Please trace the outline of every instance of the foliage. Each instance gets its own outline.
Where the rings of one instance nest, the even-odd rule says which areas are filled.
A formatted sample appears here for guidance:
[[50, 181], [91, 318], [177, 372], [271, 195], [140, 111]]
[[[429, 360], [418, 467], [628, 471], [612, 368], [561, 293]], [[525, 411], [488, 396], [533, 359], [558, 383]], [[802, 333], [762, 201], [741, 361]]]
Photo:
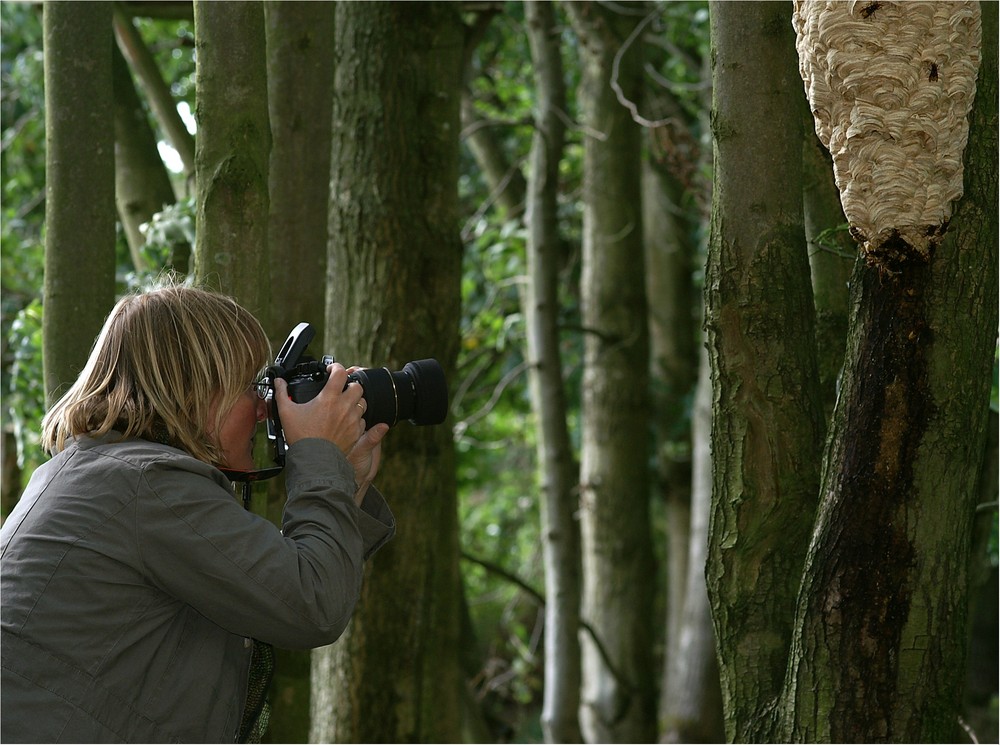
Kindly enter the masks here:
[[[456, 439], [462, 546], [469, 559], [461, 564], [471, 618], [479, 645], [480, 672], [472, 681], [498, 741], [542, 737], [522, 732], [523, 727], [537, 726], [537, 706], [542, 694], [542, 608], [518, 583], [540, 590], [544, 587], [535, 422], [532, 413], [526, 365], [526, 336], [521, 308], [527, 280], [523, 212], [512, 214], [501, 208], [470, 153], [463, 154], [459, 199], [469, 217], [462, 232], [464, 243], [462, 342], [459, 360]], [[492, 21], [472, 55], [468, 81], [479, 126], [488, 126], [502, 147], [510, 171], [524, 176], [533, 134], [533, 74], [522, 3], [508, 2]], [[564, 355], [568, 373], [571, 432], [577, 431], [580, 360], [582, 356], [577, 288], [579, 269], [577, 262], [581, 216], [579, 198], [582, 167], [581, 133], [574, 129], [560, 170], [561, 229], [567, 247], [563, 285]], [[571, 102], [579, 72], [574, 59], [566, 60]], [[565, 40], [576, 43], [566, 28]]]
[[3, 287], [0, 320], [3, 341], [2, 386], [4, 394], [2, 426], [15, 432], [20, 466], [29, 471], [43, 459], [38, 444], [38, 426], [44, 407], [41, 356], [41, 283], [44, 259], [42, 240], [45, 192], [45, 140], [41, 6], [17, 3], [1, 3], [0, 11], [0, 73], [2, 77], [0, 108], [3, 124], [0, 157], [0, 180], [2, 184], [2, 221], [0, 227], [0, 272]]
[[179, 105], [182, 101], [193, 112], [195, 105], [195, 88], [196, 76], [194, 52], [195, 45], [193, 20], [183, 19], [178, 20], [145, 18], [136, 18], [136, 25], [163, 76], [170, 86], [171, 93]]
[[663, 53], [654, 56], [658, 63], [654, 70], [646, 70], [652, 76], [654, 85], [664, 86], [681, 106], [690, 121], [698, 121], [704, 114], [704, 88], [708, 79], [705, 74], [705, 65], [709, 57], [709, 16], [707, 4], [701, 0], [685, 0], [681, 2], [666, 2], [656, 4], [657, 17], [644, 38], [651, 47], [661, 49]]
[[40, 445], [40, 433], [39, 424], [44, 414], [44, 387], [41, 372], [42, 329], [41, 302], [34, 298], [27, 306], [19, 310], [8, 332], [8, 349], [11, 361], [4, 408], [5, 418], [4, 424], [12, 427], [18, 447], [18, 465], [24, 472], [29, 472], [42, 463], [45, 457]]
[[[195, 111], [196, 78], [195, 47], [193, 20], [183, 19], [179, 20], [138, 17], [133, 20], [141, 37], [168, 87], [180, 111], [190, 113]], [[149, 116], [149, 122], [161, 143], [161, 148], [166, 145], [163, 129], [146, 102], [145, 96], [141, 96]], [[139, 91], [143, 92], [142, 84], [138, 84]]]
[[[532, 76], [531, 59], [524, 22], [522, 3], [507, 2], [502, 13], [492, 19], [481, 42], [474, 49], [471, 57], [468, 84], [476, 112], [503, 142], [509, 165], [517, 168], [529, 150], [532, 133], [531, 123], [532, 119], [533, 93], [529, 86]], [[479, 178], [478, 169], [469, 161], [469, 169], [463, 175], [475, 179]], [[489, 206], [488, 200], [480, 199], [477, 203]], [[478, 210], [469, 210], [474, 214], [479, 214]], [[465, 192], [462, 197], [473, 196]]]
[[166, 206], [162, 211], [155, 213], [149, 222], [140, 226], [146, 240], [141, 249], [141, 253], [150, 269], [143, 273], [132, 271], [126, 277], [126, 283], [130, 289], [140, 287], [165, 270], [176, 271], [181, 274], [185, 274], [192, 247], [195, 241], [195, 219], [196, 207], [194, 197]]
[[[462, 152], [459, 192], [464, 216], [461, 343], [453, 398], [462, 550], [469, 557], [461, 566], [480, 665], [474, 688], [492, 710], [498, 739], [523, 739], [527, 712], [541, 700], [541, 616], [538, 604], [517, 582], [542, 591], [543, 583], [535, 425], [528, 386], [525, 329], [520, 307], [526, 270], [524, 218], [501, 210], [470, 153]], [[3, 188], [2, 243], [3, 425], [17, 432], [26, 472], [40, 461], [36, 435], [42, 412], [41, 337], [45, 146], [40, 4], [0, 2], [0, 69], [2, 73], [0, 179]], [[708, 9], [704, 0], [621, 6], [627, 13], [653, 14], [643, 36], [648, 52], [647, 81], [666, 90], [680, 107], [682, 129], [671, 130], [673, 157], [707, 165], [697, 149], [710, 147], [703, 83], [709, 52]], [[471, 57], [468, 84], [477, 114], [500, 140], [509, 163], [524, 171], [531, 143], [534, 100], [533, 75], [522, 4], [510, 0], [493, 19]], [[582, 343], [578, 288], [583, 144], [584, 132], [576, 124], [576, 91], [580, 76], [576, 38], [566, 23], [561, 30], [566, 68], [568, 139], [560, 170], [560, 227], [565, 245], [561, 285], [562, 345], [571, 434], [578, 446]], [[195, 110], [194, 34], [192, 21], [140, 18], [135, 22], [178, 103]], [[155, 272], [176, 262], [176, 253], [195, 242], [193, 200], [167, 206], [147, 224], [145, 254]], [[704, 215], [707, 172], [690, 173], [683, 205], [693, 235], [708, 230]], [[122, 292], [143, 285], [150, 277], [135, 273], [119, 240], [119, 279]], [[994, 368], [992, 405], [996, 411], [1000, 346]], [[150, 114], [150, 123], [164, 140], [158, 121]], [[641, 113], [655, 119], [656, 109], [643, 107]], [[996, 558], [996, 529], [990, 553]], [[653, 516], [662, 523], [661, 504]]]
[[[0, 70], [3, 74], [0, 107], [3, 123], [0, 174], [3, 189], [2, 226], [0, 232], [2, 255], [2, 329], [3, 343], [2, 386], [4, 393], [2, 425], [13, 430], [18, 444], [19, 462], [26, 478], [45, 456], [38, 447], [39, 425], [44, 409], [41, 345], [41, 289], [44, 264], [45, 136], [41, 5], [7, 2], [0, 4]], [[139, 19], [138, 26], [177, 100], [194, 107], [194, 83], [193, 34], [191, 21]], [[167, 207], [150, 223], [149, 244], [143, 251], [153, 268], [143, 277], [135, 273], [121, 229], [116, 244], [119, 292], [136, 289], [168, 263], [181, 237], [193, 235], [193, 215], [189, 202]]]
[[[466, 271], [463, 283], [463, 345], [459, 361], [461, 388], [457, 394], [459, 479], [463, 542], [468, 553], [495, 563], [535, 587], [541, 587], [534, 432], [523, 354], [525, 340], [518, 293], [525, 274], [522, 225], [478, 206], [489, 201], [473, 161], [464, 161], [462, 195], [471, 218], [467, 231]], [[4, 423], [17, 433], [26, 476], [45, 457], [38, 448], [38, 427], [44, 408], [41, 353], [45, 138], [40, 6], [5, 2], [0, 7], [3, 23], [3, 247]], [[482, 680], [483, 690], [520, 704], [533, 698], [540, 688], [536, 607], [513, 584], [468, 561], [464, 566], [470, 602], [483, 642], [484, 670], [493, 672]], [[515, 163], [530, 147], [531, 92], [523, 82], [531, 79], [525, 34], [514, 31], [522, 20], [519, 2], [509, 4], [512, 11], [490, 30], [489, 41], [478, 53], [497, 91], [479, 97], [486, 115], [516, 117], [521, 123], [506, 128], [506, 142]], [[132, 268], [123, 239], [117, 244], [119, 291], [134, 290], [174, 261], [175, 252], [193, 244], [195, 224], [191, 199], [164, 208], [143, 228], [148, 242], [142, 250], [152, 269], [141, 275]], [[193, 110], [195, 89], [192, 22], [141, 18], [135, 21], [175, 99]], [[575, 199], [566, 198], [567, 218], [579, 220]], [[568, 184], [578, 183], [579, 166], [565, 166]], [[152, 112], [149, 119], [160, 140], [165, 138]]]
[[[541, 614], [535, 600], [501, 571], [536, 589], [543, 586], [535, 433], [525, 363], [525, 330], [520, 308], [526, 272], [523, 221], [499, 210], [472, 157], [464, 153], [459, 189], [467, 220], [463, 233], [465, 249], [456, 432], [462, 545], [465, 553], [496, 569], [469, 560], [462, 565], [472, 619], [480, 642], [481, 674], [475, 681], [481, 694], [489, 697], [508, 728], [518, 729], [525, 720], [512, 713], [538, 701], [541, 687]], [[14, 428], [27, 455], [24, 466], [28, 472], [42, 457], [35, 444], [42, 411], [40, 338], [44, 203], [44, 115], [40, 6], [5, 2], [0, 7], [3, 23], [3, 244], [4, 424]], [[511, 166], [524, 169], [531, 143], [534, 97], [530, 54], [521, 2], [508, 2], [493, 20], [473, 55], [469, 83], [477, 113], [500, 138]], [[582, 350], [578, 297], [583, 131], [571, 125], [561, 171], [560, 204], [565, 253], [562, 285], [563, 349], [572, 435], [577, 438]], [[664, 5], [655, 32], [689, 61], [668, 53], [659, 74], [697, 111], [697, 75], [689, 60], [703, 58], [703, 50], [690, 46], [707, 43], [707, 16], [683, 2]], [[192, 21], [139, 18], [134, 21], [179, 105], [194, 109], [195, 69]], [[147, 245], [142, 250], [154, 273], [174, 262], [174, 253], [193, 243], [195, 225], [191, 200], [166, 207], [145, 226]], [[572, 121], [580, 72], [575, 55], [577, 41], [567, 25], [562, 27], [568, 95], [567, 116]], [[150, 278], [133, 270], [122, 240], [117, 247], [121, 292], [142, 286]], [[691, 17], [706, 27], [701, 40], [692, 40], [687, 29]], [[150, 123], [163, 141], [160, 125], [150, 112]]]
[[[484, 217], [477, 226], [471, 244], [466, 248], [463, 290], [462, 344], [459, 361], [459, 387], [455, 394], [457, 473], [460, 501], [461, 538], [465, 553], [499, 566], [537, 588], [542, 585], [535, 454], [535, 439], [523, 352], [525, 343], [518, 288], [524, 277], [523, 234], [514, 223], [491, 225]], [[482, 672], [479, 684], [483, 690], [519, 701], [532, 699], [538, 676], [509, 674], [517, 667], [534, 666], [539, 660], [521, 656], [518, 652], [529, 648], [532, 632], [518, 611], [524, 604], [517, 587], [477, 564], [466, 562], [462, 568], [474, 626], [481, 643]]]

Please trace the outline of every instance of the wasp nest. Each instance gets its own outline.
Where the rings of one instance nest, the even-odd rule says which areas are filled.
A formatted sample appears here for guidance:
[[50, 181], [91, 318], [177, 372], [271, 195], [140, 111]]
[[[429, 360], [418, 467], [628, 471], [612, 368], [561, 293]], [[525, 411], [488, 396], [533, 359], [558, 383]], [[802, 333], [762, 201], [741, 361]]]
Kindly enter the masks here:
[[924, 2], [908, 0], [901, 2], [795, 0], [793, 16], [800, 70], [815, 122], [816, 133], [832, 155], [836, 182], [851, 231], [870, 263], [892, 272], [914, 257], [927, 260], [946, 229], [954, 201], [963, 195], [963, 154], [968, 138], [968, 114], [973, 102], [980, 59], [981, 24], [979, 2]]

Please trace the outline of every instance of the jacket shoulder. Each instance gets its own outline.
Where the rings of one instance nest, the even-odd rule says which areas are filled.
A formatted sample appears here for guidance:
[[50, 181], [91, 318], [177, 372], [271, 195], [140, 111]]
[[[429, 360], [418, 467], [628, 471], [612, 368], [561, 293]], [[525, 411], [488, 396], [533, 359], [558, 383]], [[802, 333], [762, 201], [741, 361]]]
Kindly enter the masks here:
[[99, 467], [106, 467], [117, 463], [121, 468], [138, 473], [147, 474], [159, 471], [189, 472], [194, 475], [208, 478], [228, 488], [230, 483], [219, 469], [192, 456], [183, 450], [167, 445], [137, 438], [122, 439], [113, 432], [102, 438], [80, 437], [64, 452], [69, 454], [76, 450], [77, 466], [89, 461]]

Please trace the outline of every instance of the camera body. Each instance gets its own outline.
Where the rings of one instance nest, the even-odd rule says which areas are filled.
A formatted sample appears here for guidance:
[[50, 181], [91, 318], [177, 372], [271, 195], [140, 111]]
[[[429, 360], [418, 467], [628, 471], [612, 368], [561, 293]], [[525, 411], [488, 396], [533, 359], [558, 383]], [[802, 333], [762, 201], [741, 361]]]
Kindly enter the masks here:
[[[372, 368], [356, 370], [348, 376], [347, 385], [355, 381], [362, 386], [367, 407], [364, 416], [366, 430], [378, 423], [386, 423], [392, 426], [404, 418], [416, 425], [440, 424], [446, 419], [448, 405], [447, 383], [441, 366], [435, 359], [430, 358], [406, 363], [401, 371], [392, 372], [387, 368]], [[274, 395], [274, 379], [286, 379], [290, 398], [297, 403], [307, 402], [320, 393], [329, 378], [327, 367], [336, 360], [329, 354], [317, 360], [304, 354], [316, 331], [307, 323], [300, 323], [291, 332], [276, 356], [274, 364], [267, 368], [265, 376], [268, 387], [268, 437], [275, 443], [275, 461], [283, 466], [286, 447]]]
[[287, 381], [289, 396], [295, 403], [303, 403], [312, 399], [320, 392], [325, 385], [329, 376], [326, 370], [329, 364], [335, 361], [332, 355], [326, 355], [317, 361], [310, 359], [300, 363], [284, 374], [276, 377], [282, 377]]

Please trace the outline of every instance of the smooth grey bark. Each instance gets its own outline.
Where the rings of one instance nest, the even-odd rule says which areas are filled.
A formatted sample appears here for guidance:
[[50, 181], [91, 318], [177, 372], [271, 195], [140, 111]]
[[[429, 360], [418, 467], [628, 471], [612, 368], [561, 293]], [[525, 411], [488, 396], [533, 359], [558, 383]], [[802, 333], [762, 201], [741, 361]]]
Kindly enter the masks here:
[[[458, 140], [463, 28], [457, 3], [337, 3], [336, 8], [334, 100], [329, 237], [326, 349], [333, 349], [345, 363], [399, 367], [409, 360], [436, 356], [448, 376], [454, 375], [457, 356], [462, 248], [458, 231]], [[420, 428], [402, 422], [387, 436], [377, 483], [390, 502], [399, 527], [396, 537], [372, 559], [351, 627], [336, 644], [313, 652], [312, 740], [344, 742], [453, 742], [461, 739], [464, 682], [459, 662], [460, 592], [457, 501], [452, 436], [448, 425]]]
[[155, 135], [150, 127], [146, 112], [135, 89], [127, 64], [118, 47], [112, 45], [115, 105], [114, 112], [115, 145], [116, 205], [135, 269], [140, 272], [148, 270], [148, 263], [140, 251], [146, 240], [141, 228], [156, 213], [176, 200], [169, 176], [157, 149]]
[[802, 85], [798, 75], [789, 3], [710, 3], [713, 62], [713, 102], [714, 178], [712, 224], [706, 274], [706, 327], [713, 382], [713, 490], [707, 580], [717, 638], [728, 740], [766, 741], [773, 725], [773, 708], [781, 689], [790, 641], [796, 596], [818, 492], [823, 423], [814, 340], [814, 312], [802, 216]]
[[589, 635], [582, 638], [584, 680], [580, 720], [586, 740], [596, 742], [648, 742], [655, 737], [656, 723], [652, 644], [652, 589], [655, 575], [649, 523], [648, 344], [639, 169], [641, 131], [616, 97], [612, 81], [629, 101], [639, 101], [641, 60], [639, 45], [623, 46], [639, 19], [597, 2], [575, 2], [564, 5], [580, 40], [583, 74], [579, 93], [587, 132], [584, 153], [584, 208], [581, 304], [586, 337], [582, 400], [580, 499], [583, 567], [583, 617], [599, 638], [603, 651]]
[[195, 0], [194, 10], [197, 54], [197, 104], [198, 136], [196, 142], [197, 224], [195, 255], [195, 276], [200, 282], [233, 296], [268, 327], [269, 300], [267, 230], [269, 206], [268, 175], [271, 141], [268, 112], [263, 4], [246, 0], [227, 2]]
[[524, 5], [534, 66], [536, 95], [536, 119], [527, 179], [528, 283], [525, 310], [527, 333], [530, 388], [540, 431], [537, 450], [542, 487], [541, 513], [547, 601], [545, 609], [545, 674], [541, 720], [546, 742], [582, 742], [579, 720], [581, 665], [579, 636], [581, 591], [580, 540], [577, 491], [578, 473], [567, 423], [567, 406], [560, 349], [559, 307], [560, 234], [558, 220], [559, 168], [564, 150], [566, 93], [555, 8], [551, 3], [530, 0]]
[[111, 12], [111, 2], [54, 2], [45, 3], [43, 14], [46, 127], [46, 197], [43, 344], [44, 376], [47, 405], [51, 405], [77, 377], [87, 359], [92, 345], [115, 298], [115, 254], [114, 147]]

